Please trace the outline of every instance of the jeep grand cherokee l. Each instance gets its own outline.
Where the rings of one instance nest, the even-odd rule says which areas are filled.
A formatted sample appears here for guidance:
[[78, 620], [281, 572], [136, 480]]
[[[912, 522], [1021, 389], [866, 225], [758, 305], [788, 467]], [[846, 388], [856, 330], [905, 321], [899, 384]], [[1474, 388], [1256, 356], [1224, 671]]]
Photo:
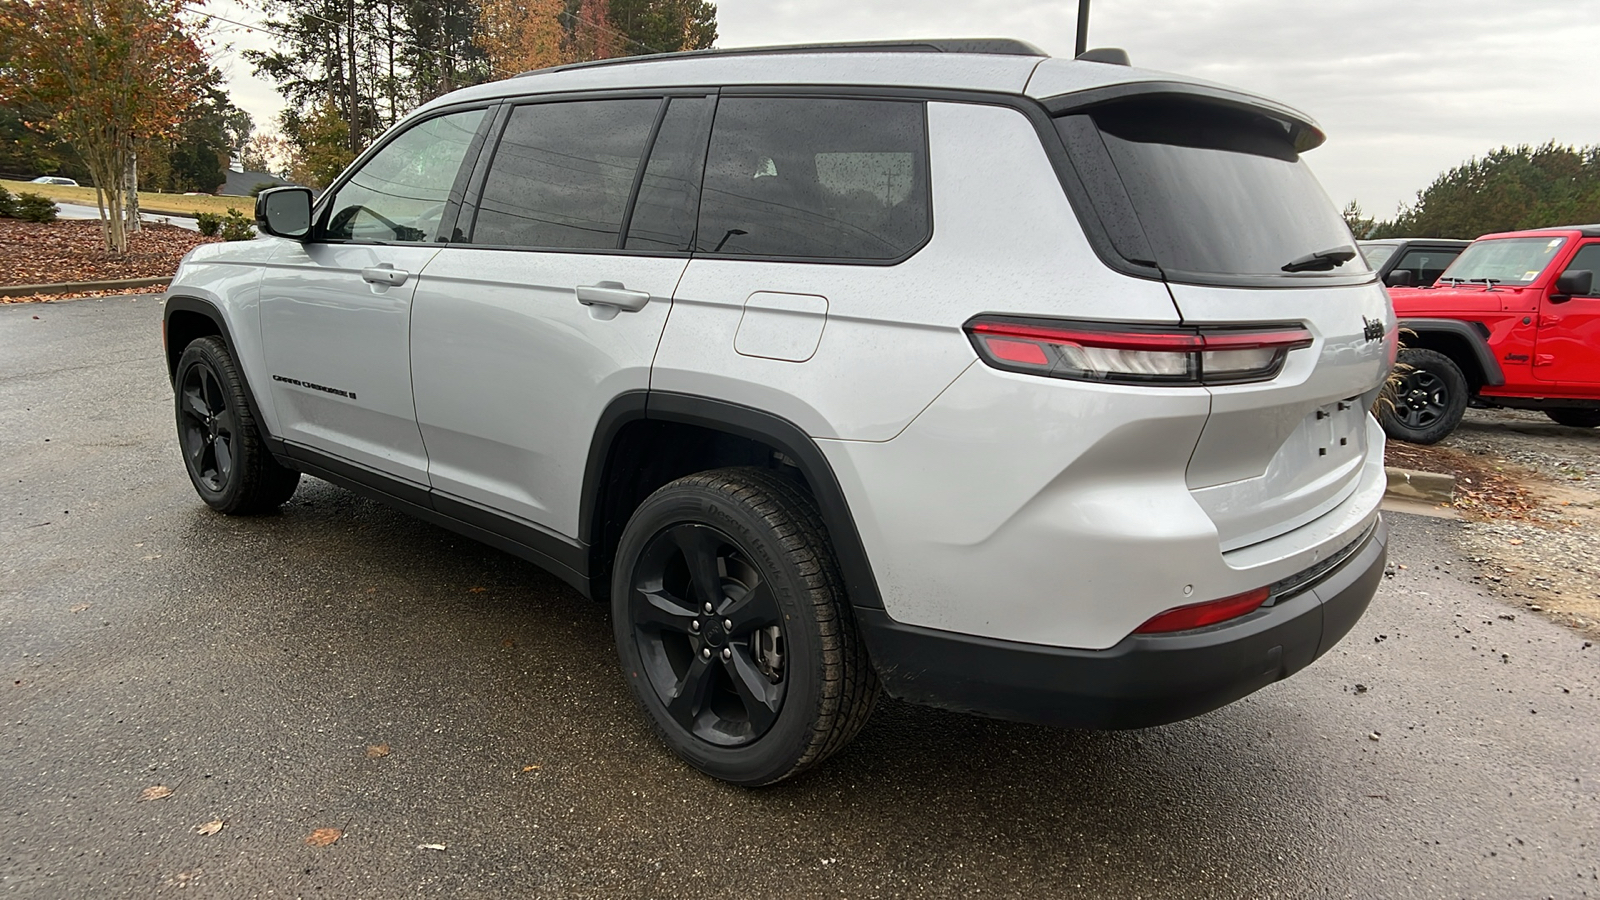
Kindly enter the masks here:
[[1017, 41], [966, 41], [703, 52], [560, 67], [458, 91], [421, 107], [360, 156], [314, 205], [304, 188], [270, 189], [257, 202], [260, 240], [200, 247], [185, 260], [167, 295], [165, 332], [182, 454], [200, 498], [223, 514], [270, 510], [288, 499], [305, 472], [537, 562], [611, 608], [622, 673], [665, 743], [700, 770], [741, 785], [769, 784], [815, 765], [857, 734], [880, 692], [936, 707], [1057, 725], [1124, 728], [1160, 724], [1210, 711], [1303, 668], [1349, 631], [1372, 597], [1384, 563], [1382, 435], [1366, 413], [1394, 359], [1394, 322], [1388, 299], [1301, 156], [1324, 139], [1306, 115], [1250, 94], [1107, 62], [1052, 59]]

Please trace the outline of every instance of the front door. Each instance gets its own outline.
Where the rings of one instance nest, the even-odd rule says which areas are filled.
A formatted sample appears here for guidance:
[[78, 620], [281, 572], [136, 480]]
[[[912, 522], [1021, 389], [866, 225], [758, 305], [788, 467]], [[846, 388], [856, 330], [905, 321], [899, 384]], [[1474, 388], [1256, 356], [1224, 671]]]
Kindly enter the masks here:
[[678, 280], [687, 264], [713, 98], [702, 95], [530, 103], [512, 108], [494, 150], [472, 223], [462, 214], [466, 243], [452, 243], [430, 263], [417, 288], [411, 340], [416, 409], [427, 452], [436, 505], [454, 500], [505, 514], [566, 538], [578, 538], [579, 503], [588, 453], [600, 416], [617, 395], [649, 388], [651, 366]]
[[1569, 298], [1552, 300], [1556, 288], [1553, 280], [1541, 301], [1533, 370], [1539, 380], [1578, 385], [1600, 384], [1600, 241], [1590, 241], [1581, 247], [1562, 272], [1586, 270], [1596, 273], [1595, 286], [1588, 295], [1574, 295]]
[[438, 230], [484, 110], [477, 109], [430, 118], [397, 135], [370, 157], [325, 202], [312, 240], [287, 246], [270, 264], [261, 283], [260, 319], [279, 437], [425, 487], [426, 456], [415, 418], [409, 355], [412, 301], [422, 269], [439, 251]]

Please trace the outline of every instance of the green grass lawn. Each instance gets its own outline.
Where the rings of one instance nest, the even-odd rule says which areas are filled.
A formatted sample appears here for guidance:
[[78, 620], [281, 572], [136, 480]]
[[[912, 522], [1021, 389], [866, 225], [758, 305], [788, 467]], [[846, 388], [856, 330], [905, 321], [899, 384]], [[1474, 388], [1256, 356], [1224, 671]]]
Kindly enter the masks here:
[[[253, 216], [254, 197], [224, 197], [208, 195], [188, 195], [141, 191], [139, 195], [141, 212], [160, 215], [165, 214], [191, 217], [200, 212], [225, 214], [231, 206], [248, 217]], [[96, 190], [92, 187], [76, 187], [0, 180], [0, 186], [11, 193], [30, 192], [47, 197], [55, 201], [94, 207], [96, 203]]]

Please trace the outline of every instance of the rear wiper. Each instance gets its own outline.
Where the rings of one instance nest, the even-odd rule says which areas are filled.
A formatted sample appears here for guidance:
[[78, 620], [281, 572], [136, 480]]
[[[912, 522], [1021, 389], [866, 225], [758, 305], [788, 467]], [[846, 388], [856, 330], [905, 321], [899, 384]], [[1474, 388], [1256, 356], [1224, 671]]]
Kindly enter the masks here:
[[1329, 271], [1353, 259], [1358, 251], [1351, 247], [1338, 247], [1314, 252], [1293, 260], [1281, 267], [1284, 272]]

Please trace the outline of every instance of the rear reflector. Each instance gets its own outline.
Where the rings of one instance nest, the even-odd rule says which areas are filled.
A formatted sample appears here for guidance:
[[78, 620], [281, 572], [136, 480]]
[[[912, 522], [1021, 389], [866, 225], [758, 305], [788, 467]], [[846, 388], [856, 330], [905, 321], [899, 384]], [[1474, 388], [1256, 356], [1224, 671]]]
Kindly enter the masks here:
[[1173, 608], [1154, 616], [1136, 629], [1134, 633], [1142, 634], [1175, 632], [1203, 627], [1239, 617], [1254, 611], [1262, 605], [1270, 595], [1269, 588], [1263, 587], [1246, 593], [1205, 602]]
[[1141, 326], [984, 316], [969, 321], [965, 327], [975, 348], [986, 363], [998, 369], [1067, 379], [1130, 384], [1167, 385], [1225, 384], [1269, 380], [1277, 375], [1291, 350], [1312, 346], [1312, 334], [1301, 324], [1188, 327]]

